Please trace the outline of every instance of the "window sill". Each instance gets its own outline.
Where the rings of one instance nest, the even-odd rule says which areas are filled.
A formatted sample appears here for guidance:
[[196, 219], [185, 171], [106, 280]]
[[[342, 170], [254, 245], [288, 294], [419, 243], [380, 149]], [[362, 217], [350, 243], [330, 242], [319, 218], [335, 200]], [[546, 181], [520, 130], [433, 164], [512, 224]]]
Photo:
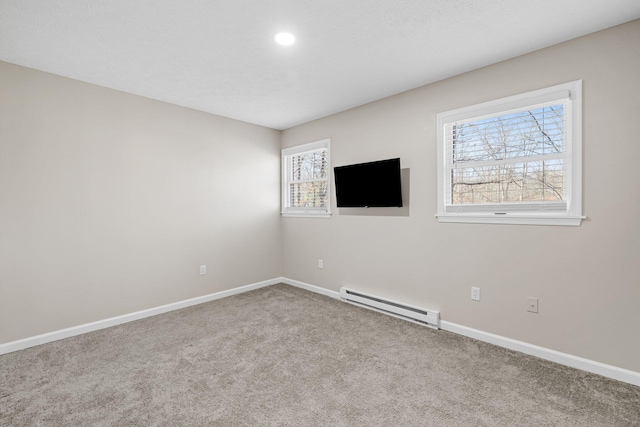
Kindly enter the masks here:
[[498, 215], [436, 215], [439, 222], [446, 223], [470, 223], [493, 224], [530, 225], [576, 226], [580, 226], [582, 220], [587, 217], [577, 216], [530, 215], [520, 214], [512, 213], [514, 214]]
[[331, 213], [329, 212], [316, 213], [314, 212], [281, 212], [282, 217], [293, 217], [316, 218], [331, 218]]

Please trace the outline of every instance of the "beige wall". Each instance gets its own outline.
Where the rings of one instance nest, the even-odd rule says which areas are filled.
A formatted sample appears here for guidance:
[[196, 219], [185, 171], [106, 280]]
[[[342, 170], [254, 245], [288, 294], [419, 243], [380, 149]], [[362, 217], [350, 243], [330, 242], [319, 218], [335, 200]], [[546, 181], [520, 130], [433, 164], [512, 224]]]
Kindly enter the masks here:
[[[384, 209], [360, 217], [334, 207], [332, 219], [283, 218], [284, 276], [337, 291], [343, 285], [440, 311], [443, 320], [640, 372], [640, 196], [640, 42], [640, 20], [610, 29], [430, 85], [284, 131], [282, 143], [286, 147], [330, 137], [333, 166], [400, 156], [403, 168], [410, 169], [409, 216], [384, 216]], [[584, 80], [584, 212], [588, 219], [579, 227], [461, 224], [439, 224], [436, 219], [436, 113], [578, 79]], [[526, 312], [526, 296], [539, 297], [539, 315]], [[470, 286], [481, 287], [482, 301], [470, 301]], [[317, 259], [324, 259], [324, 269], [317, 269]]]
[[[279, 204], [279, 154], [280, 132], [71, 80], [0, 62], [0, 344], [11, 341], [282, 276]], [[199, 276], [200, 264], [207, 264], [208, 275]]]
[[[333, 290], [345, 285], [440, 311], [444, 320], [640, 372], [640, 339], [636, 329], [640, 321], [640, 207], [638, 170], [640, 123], [640, 20], [427, 86], [333, 116], [280, 132], [127, 94], [0, 62], [0, 343], [7, 342], [277, 277], [282, 275]], [[440, 224], [436, 221], [435, 118], [438, 112], [577, 79], [584, 80], [584, 211], [588, 218], [579, 228], [565, 227]], [[400, 213], [371, 209], [366, 216], [335, 208], [332, 219], [279, 218], [279, 142], [285, 147], [331, 137], [334, 166], [399, 156], [410, 177], [408, 208]], [[526, 296], [540, 298], [540, 314], [526, 313]], [[482, 287], [482, 302], [470, 301], [470, 286]], [[199, 277], [198, 265], [207, 263], [208, 275]], [[317, 269], [317, 259], [324, 259], [325, 269]]]

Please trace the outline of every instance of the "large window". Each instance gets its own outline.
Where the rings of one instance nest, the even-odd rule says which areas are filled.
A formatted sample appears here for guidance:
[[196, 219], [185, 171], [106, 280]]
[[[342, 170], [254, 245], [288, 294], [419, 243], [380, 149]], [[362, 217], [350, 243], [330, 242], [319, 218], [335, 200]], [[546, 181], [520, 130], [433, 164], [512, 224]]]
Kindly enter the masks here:
[[466, 222], [525, 224], [581, 225], [581, 80], [532, 92], [438, 114], [438, 219], [442, 222]]
[[282, 215], [287, 216], [299, 216], [330, 217], [330, 139], [319, 141], [282, 150]]

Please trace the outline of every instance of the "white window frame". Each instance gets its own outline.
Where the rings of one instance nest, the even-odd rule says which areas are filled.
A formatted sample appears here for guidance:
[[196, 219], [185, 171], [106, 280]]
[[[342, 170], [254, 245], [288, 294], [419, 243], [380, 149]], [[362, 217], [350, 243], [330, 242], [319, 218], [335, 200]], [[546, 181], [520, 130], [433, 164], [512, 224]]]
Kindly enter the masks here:
[[[439, 222], [481, 223], [490, 224], [519, 224], [579, 226], [583, 218], [582, 213], [582, 81], [578, 80], [538, 90], [462, 108], [437, 114], [437, 218]], [[447, 204], [449, 196], [447, 183], [452, 169], [446, 157], [445, 125], [458, 121], [476, 119], [508, 112], [559, 100], [565, 100], [565, 138], [566, 150], [564, 179], [567, 186], [565, 194], [566, 208], [560, 211], [530, 210], [523, 210], [523, 206], [503, 205], [496, 209], [485, 212], [452, 211], [452, 204]]]
[[[285, 217], [300, 217], [331, 218], [331, 183], [330, 138], [318, 141], [309, 143], [281, 150], [281, 172], [282, 190], [281, 194], [282, 202], [281, 216]], [[289, 182], [286, 169], [287, 162], [287, 158], [291, 156], [321, 150], [326, 150], [327, 166], [326, 180], [327, 182], [327, 205], [323, 208], [296, 208], [290, 206], [289, 193]]]

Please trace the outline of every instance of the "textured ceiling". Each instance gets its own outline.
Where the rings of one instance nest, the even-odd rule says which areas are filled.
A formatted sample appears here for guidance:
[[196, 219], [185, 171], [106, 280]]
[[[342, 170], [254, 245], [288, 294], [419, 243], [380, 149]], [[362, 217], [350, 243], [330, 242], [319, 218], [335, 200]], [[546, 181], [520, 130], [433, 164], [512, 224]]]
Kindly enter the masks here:
[[[628, 21], [640, 18], [640, 0], [189, 0], [0, 0], [0, 60], [280, 130], [410, 89]], [[285, 30], [295, 33], [298, 42], [286, 48], [273, 43], [274, 33]]]

